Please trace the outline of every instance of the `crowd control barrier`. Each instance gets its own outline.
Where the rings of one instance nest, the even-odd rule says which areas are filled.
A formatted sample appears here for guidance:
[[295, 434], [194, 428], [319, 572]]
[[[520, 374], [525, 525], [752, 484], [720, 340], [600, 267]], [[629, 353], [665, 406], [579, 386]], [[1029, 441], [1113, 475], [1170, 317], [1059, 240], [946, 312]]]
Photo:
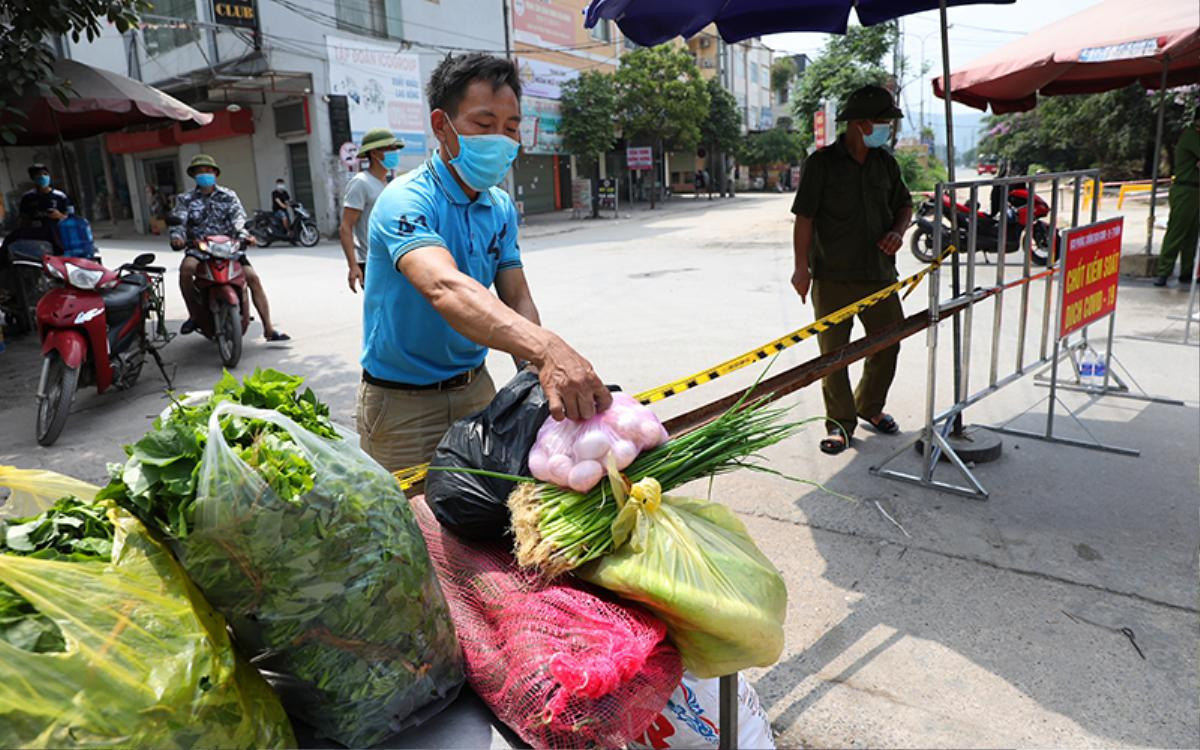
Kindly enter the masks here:
[[[985, 501], [989, 493], [955, 449], [953, 437], [963, 437], [963, 411], [1018, 379], [1048, 371], [1049, 393], [1045, 429], [1034, 432], [1007, 426], [1036, 407], [1037, 403], [993, 431], [1136, 456], [1137, 449], [1102, 444], [1058, 397], [1058, 390], [1080, 390], [1096, 396], [1113, 395], [1177, 404], [1182, 402], [1148, 396], [1139, 388], [1137, 394], [1115, 368], [1119, 363], [1113, 353], [1116, 297], [1123, 223], [1121, 217], [1098, 224], [1098, 201], [1092, 200], [1089, 221], [1081, 222], [1081, 201], [1098, 183], [1098, 169], [1007, 177], [975, 182], [938, 183], [934, 191], [933, 252], [940, 255], [944, 248], [955, 246], [950, 269], [951, 299], [942, 302], [941, 268], [931, 271], [929, 291], [925, 420], [920, 433], [870, 470], [872, 474]], [[1009, 231], [1022, 231], [1019, 271], [1010, 279], [1003, 253], [986, 269], [981, 261], [980, 222], [989, 218], [977, 210], [981, 197], [992, 198], [991, 191], [999, 192], [998, 206], [1006, 210], [1010, 190], [1027, 189], [1029, 209], [1039, 188], [1050, 188], [1048, 226], [1033, 230], [1039, 220], [1034, 210], [1025, 210], [1024, 227], [1010, 227], [1010, 221], [989, 222], [999, 237], [985, 237], [989, 246], [1006, 248]], [[961, 309], [952, 316], [953, 373], [951, 405], [938, 411], [939, 319], [950, 309]], [[1005, 299], [1017, 295], [1015, 356], [1005, 362], [1002, 331], [1006, 330]], [[1054, 428], [1058, 406], [1084, 430], [1089, 441], [1059, 436]], [[1107, 344], [1102, 358], [1089, 343], [1088, 328], [1107, 321]], [[890, 465], [916, 445], [922, 454], [918, 472], [900, 470]], [[1044, 267], [1034, 265], [1034, 236], [1049, 236], [1049, 248]], [[948, 481], [935, 476], [940, 460], [952, 466], [962, 481]], [[976, 344], [985, 342], [988, 355], [982, 364], [975, 361]], [[965, 216], [953, 208], [963, 194], [967, 195]], [[976, 318], [987, 315], [987, 306], [992, 314], [979, 331]], [[1069, 221], [1064, 220], [1063, 201], [1069, 204]], [[1031, 309], [1035, 299], [1040, 300], [1040, 312]], [[1040, 323], [1033, 328], [1031, 341], [1031, 318]], [[1070, 371], [1064, 375], [1063, 363], [1069, 363]]]

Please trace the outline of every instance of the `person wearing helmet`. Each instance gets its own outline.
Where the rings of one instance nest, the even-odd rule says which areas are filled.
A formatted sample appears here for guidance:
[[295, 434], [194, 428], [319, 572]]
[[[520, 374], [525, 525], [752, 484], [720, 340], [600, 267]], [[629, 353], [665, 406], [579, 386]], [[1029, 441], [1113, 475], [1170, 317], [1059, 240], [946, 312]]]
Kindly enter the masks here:
[[[178, 195], [172, 215], [182, 222], [170, 229], [170, 243], [175, 250], [183, 249], [189, 240], [199, 240], [207, 236], [223, 235], [242, 240], [248, 245], [254, 245], [254, 239], [245, 229], [246, 215], [240, 199], [233, 190], [216, 184], [221, 170], [214, 158], [206, 154], [199, 154], [192, 158], [186, 172], [196, 183], [196, 189]], [[181, 326], [180, 334], [188, 334], [195, 330], [197, 314], [202, 308], [195, 285], [195, 275], [200, 263], [199, 253], [189, 249], [180, 266], [180, 288], [189, 312], [189, 319]], [[270, 315], [269, 304], [260, 277], [243, 254], [241, 261], [254, 305], [262, 320], [265, 338], [269, 341], [285, 341], [291, 338], [273, 326]]]
[[399, 150], [404, 146], [389, 129], [376, 127], [366, 133], [358, 150], [358, 157], [368, 159], [368, 168], [356, 174], [348, 183], [345, 193], [340, 230], [340, 240], [348, 265], [348, 283], [351, 291], [356, 293], [356, 284], [363, 289], [368, 246], [369, 221], [372, 208], [387, 184], [388, 173], [397, 169], [399, 165]]
[[[887, 149], [894, 122], [903, 116], [887, 89], [869, 84], [851, 93], [837, 118], [847, 128], [837, 141], [807, 157], [793, 206], [795, 266], [791, 284], [804, 302], [811, 286], [815, 316], [823, 317], [897, 281], [895, 257], [912, 216], [912, 200], [895, 159]], [[858, 388], [852, 391], [845, 367], [822, 379], [828, 434], [819, 444], [824, 453], [835, 454], [845, 450], [860, 419], [876, 432], [893, 435], [900, 430], [895, 420], [884, 411], [886, 396], [895, 375], [899, 348], [898, 343], [866, 358]], [[857, 315], [868, 335], [903, 319], [900, 297], [893, 295]], [[822, 354], [838, 349], [850, 341], [851, 319], [817, 335]]]

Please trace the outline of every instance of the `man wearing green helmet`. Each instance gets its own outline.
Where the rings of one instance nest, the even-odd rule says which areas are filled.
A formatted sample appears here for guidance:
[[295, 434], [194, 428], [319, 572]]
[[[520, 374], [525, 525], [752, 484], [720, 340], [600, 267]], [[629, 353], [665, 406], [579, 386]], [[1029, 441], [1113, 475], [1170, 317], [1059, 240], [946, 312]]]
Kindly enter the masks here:
[[[171, 214], [182, 222], [170, 229], [170, 242], [173, 249], [184, 250], [188, 240], [200, 240], [207, 236], [224, 235], [244, 241], [248, 245], [254, 244], [254, 239], [245, 229], [246, 214], [239, 198], [233, 190], [216, 184], [221, 170], [211, 155], [197, 154], [190, 162], [186, 173], [196, 181], [196, 189], [177, 196], [175, 207]], [[189, 319], [181, 326], [180, 334], [188, 334], [195, 330], [197, 314], [202, 308], [195, 286], [195, 276], [202, 257], [190, 248], [180, 266], [180, 288], [189, 312]], [[289, 336], [273, 327], [270, 316], [269, 304], [260, 277], [243, 254], [241, 260], [254, 305], [262, 320], [265, 338], [269, 341], [289, 341]]]
[[388, 173], [396, 170], [399, 165], [399, 150], [404, 146], [387, 128], [376, 128], [366, 132], [358, 151], [358, 158], [366, 158], [369, 162], [368, 168], [358, 173], [348, 182], [343, 201], [343, 208], [340, 229], [340, 240], [348, 265], [348, 283], [351, 291], [356, 293], [356, 284], [365, 289], [364, 278], [367, 257], [370, 214], [376, 200], [386, 186]]

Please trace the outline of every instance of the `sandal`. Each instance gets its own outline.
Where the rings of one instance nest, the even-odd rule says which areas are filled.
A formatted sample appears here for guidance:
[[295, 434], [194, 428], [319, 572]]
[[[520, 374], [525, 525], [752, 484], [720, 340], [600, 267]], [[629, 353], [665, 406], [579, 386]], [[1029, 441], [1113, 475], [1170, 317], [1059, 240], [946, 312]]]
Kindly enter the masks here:
[[841, 431], [831, 431], [827, 436], [820, 441], [819, 446], [821, 451], [829, 455], [835, 455], [845, 451], [848, 446], [848, 440]]
[[860, 417], [870, 428], [879, 433], [884, 434], [895, 434], [901, 430], [892, 416], [885, 413], [882, 413], [873, 418]]
[[276, 330], [264, 336], [267, 342], [282, 342], [291, 340], [291, 337], [287, 333]]

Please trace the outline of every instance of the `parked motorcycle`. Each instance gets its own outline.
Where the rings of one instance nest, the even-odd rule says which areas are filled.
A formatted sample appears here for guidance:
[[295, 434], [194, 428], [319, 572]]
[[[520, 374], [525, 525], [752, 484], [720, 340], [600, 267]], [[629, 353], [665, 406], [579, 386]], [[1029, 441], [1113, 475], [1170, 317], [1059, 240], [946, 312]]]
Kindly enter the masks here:
[[35, 331], [37, 323], [36, 304], [51, 285], [43, 270], [43, 258], [52, 254], [53, 246], [49, 241], [30, 239], [18, 239], [9, 241], [0, 260], [0, 309], [8, 323], [8, 329], [13, 336]]
[[290, 203], [293, 213], [288, 232], [283, 231], [282, 222], [276, 217], [274, 211], [260, 210], [256, 211], [254, 217], [247, 223], [246, 228], [254, 237], [259, 245], [265, 247], [277, 240], [286, 241], [306, 247], [314, 247], [320, 240], [320, 235], [315, 221], [301, 203], [294, 201]]
[[37, 304], [36, 314], [43, 358], [37, 393], [37, 442], [45, 447], [54, 443], [65, 426], [77, 388], [94, 384], [100, 394], [112, 387], [128, 389], [136, 383], [148, 353], [153, 357], [170, 389], [171, 382], [158, 350], [171, 340], [164, 321], [163, 267], [151, 265], [156, 257], [148, 252], [113, 271], [90, 259], [47, 255], [44, 259], [44, 271], [52, 286]]
[[[962, 251], [967, 250], [972, 209], [976, 211], [976, 250], [986, 254], [1000, 252], [1000, 236], [1002, 223], [1007, 225], [1003, 253], [1021, 252], [1026, 245], [1027, 219], [1029, 207], [1029, 191], [1022, 186], [1009, 189], [1007, 203], [1000, 211], [999, 192], [994, 194], [992, 214], [956, 202], [952, 209], [949, 195], [943, 195], [943, 247], [953, 243]], [[935, 207], [932, 199], [927, 199], [919, 206], [914, 222], [917, 227], [910, 238], [910, 248], [916, 258], [927, 263], [936, 259], [933, 238], [935, 215]], [[1045, 218], [1050, 212], [1050, 204], [1035, 194], [1033, 198], [1033, 215], [1031, 259], [1034, 264], [1045, 266], [1050, 261], [1052, 232]], [[950, 226], [951, 213], [957, 226], [957, 237]]]
[[[244, 256], [243, 241], [221, 235], [212, 235], [199, 240], [189, 240], [186, 247], [199, 256], [200, 264], [196, 271], [195, 284], [201, 303], [202, 313], [194, 322], [198, 332], [217, 343], [220, 359], [225, 367], [234, 368], [242, 355], [243, 336], [251, 321], [251, 308], [246, 279], [241, 261]], [[182, 222], [176, 216], [168, 217], [168, 226], [179, 226]]]

